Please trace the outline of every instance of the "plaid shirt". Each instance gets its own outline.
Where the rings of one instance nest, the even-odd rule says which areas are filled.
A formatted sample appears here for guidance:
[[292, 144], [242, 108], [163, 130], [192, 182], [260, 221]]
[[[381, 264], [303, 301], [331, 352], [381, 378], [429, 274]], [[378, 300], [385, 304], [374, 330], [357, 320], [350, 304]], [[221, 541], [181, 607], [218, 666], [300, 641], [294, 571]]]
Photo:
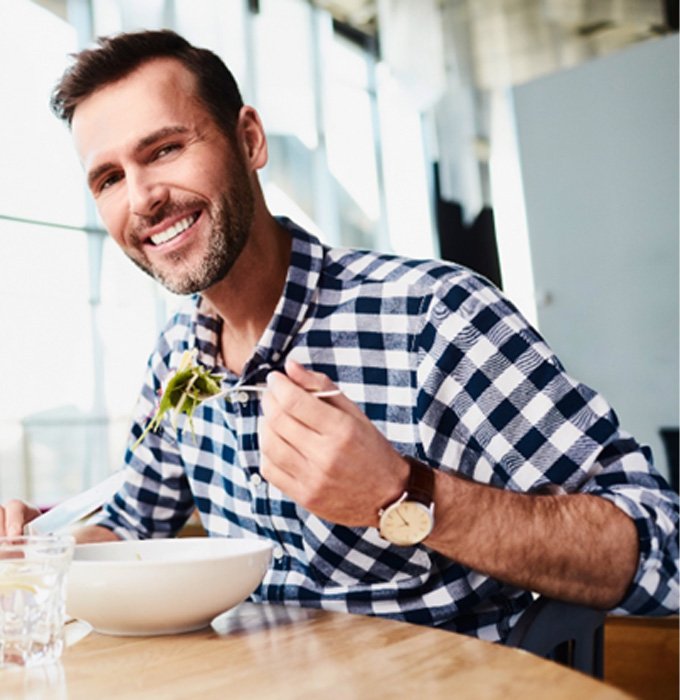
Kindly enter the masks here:
[[[328, 248], [289, 221], [280, 220], [293, 234], [292, 256], [284, 291], [271, 321], [240, 377], [222, 368], [218, 350], [220, 322], [197, 295], [167, 325], [151, 358], [131, 432], [131, 442], [140, 434], [184, 351], [196, 347], [200, 364], [225, 374], [224, 386], [263, 382], [269, 370], [282, 368], [286, 356], [329, 376], [365, 413], [399, 452], [411, 455], [433, 467], [497, 487], [529, 493], [587, 492], [612, 501], [635, 521], [640, 539], [639, 569], [619, 611], [637, 614], [668, 614], [678, 610], [677, 549], [678, 499], [651, 465], [651, 453], [619, 430], [615, 414], [600, 395], [570, 378], [541, 337], [492, 284], [460, 266], [439, 261], [415, 261], [382, 254]], [[274, 543], [272, 564], [252, 599], [376, 615], [447, 628], [495, 641], [504, 638], [532, 595], [460, 565], [425, 546], [401, 547], [384, 542], [374, 528], [351, 528], [327, 522], [296, 504], [260, 476], [258, 442], [259, 400], [257, 394], [244, 392], [231, 401], [219, 400], [201, 405], [193, 416], [193, 432], [184, 417], [147, 436], [135, 452], [126, 451], [128, 482], [95, 520], [125, 538], [174, 536], [196, 507], [210, 536], [265, 537]]]

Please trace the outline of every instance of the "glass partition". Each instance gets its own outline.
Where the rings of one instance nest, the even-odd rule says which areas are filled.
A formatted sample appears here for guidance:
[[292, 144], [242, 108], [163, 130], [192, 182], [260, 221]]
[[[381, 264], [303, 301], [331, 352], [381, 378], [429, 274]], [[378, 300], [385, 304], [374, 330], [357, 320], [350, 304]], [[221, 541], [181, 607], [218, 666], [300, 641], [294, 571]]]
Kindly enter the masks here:
[[[97, 481], [120, 465], [131, 412], [148, 356], [160, 328], [178, 300], [131, 265], [99, 225], [67, 128], [48, 111], [49, 96], [70, 55], [99, 35], [140, 28], [172, 28], [223, 57], [239, 81], [245, 100], [261, 112], [269, 139], [270, 163], [261, 174], [265, 195], [273, 212], [289, 216], [330, 243], [405, 252], [418, 240], [432, 241], [427, 199], [427, 170], [424, 160], [408, 170], [409, 197], [394, 187], [395, 179], [386, 180], [383, 163], [403, 163], [398, 154], [412, 151], [422, 137], [416, 114], [388, 92], [371, 48], [343, 34], [328, 13], [303, 0], [260, 0], [258, 11], [246, 0], [40, 0], [14, 0], [0, 4], [0, 90], [6, 97], [0, 117], [0, 148], [4, 158], [0, 174], [0, 237], [2, 248], [0, 323], [4, 332], [0, 355], [0, 501], [19, 496], [46, 506]], [[392, 125], [389, 143], [380, 141], [386, 124]], [[386, 206], [392, 206], [397, 215], [386, 215]], [[402, 211], [411, 202], [409, 216]]]

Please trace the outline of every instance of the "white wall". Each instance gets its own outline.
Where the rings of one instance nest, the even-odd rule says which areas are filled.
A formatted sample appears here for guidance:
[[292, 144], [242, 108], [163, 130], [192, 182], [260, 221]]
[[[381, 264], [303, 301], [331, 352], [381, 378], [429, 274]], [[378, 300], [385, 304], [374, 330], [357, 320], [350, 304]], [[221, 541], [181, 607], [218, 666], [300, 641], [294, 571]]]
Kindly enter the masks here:
[[659, 469], [667, 474], [666, 459], [658, 433], [659, 428], [678, 424], [678, 35], [641, 43], [609, 56], [523, 85], [514, 90], [516, 125], [531, 252], [538, 305], [538, 326], [573, 375], [602, 392], [615, 407], [624, 428], [652, 446]]

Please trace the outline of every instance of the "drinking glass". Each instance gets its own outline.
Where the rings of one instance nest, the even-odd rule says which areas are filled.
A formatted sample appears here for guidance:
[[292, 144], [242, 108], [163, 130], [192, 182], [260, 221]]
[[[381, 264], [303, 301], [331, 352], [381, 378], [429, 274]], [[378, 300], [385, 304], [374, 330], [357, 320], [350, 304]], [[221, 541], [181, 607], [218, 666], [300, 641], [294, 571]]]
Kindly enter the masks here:
[[61, 656], [64, 646], [65, 600], [66, 577], [74, 549], [74, 538], [67, 535], [0, 537], [0, 669], [7, 666], [33, 666], [54, 661]]

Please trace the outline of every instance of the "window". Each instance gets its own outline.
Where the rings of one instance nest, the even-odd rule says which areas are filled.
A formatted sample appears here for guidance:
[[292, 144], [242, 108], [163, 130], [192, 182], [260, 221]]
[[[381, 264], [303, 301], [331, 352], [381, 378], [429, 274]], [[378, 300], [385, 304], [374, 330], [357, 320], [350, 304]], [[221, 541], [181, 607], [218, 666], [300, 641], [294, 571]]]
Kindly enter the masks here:
[[[17, 496], [47, 506], [98, 481], [121, 463], [130, 417], [148, 357], [159, 330], [177, 300], [134, 267], [100, 227], [67, 128], [49, 113], [48, 98], [67, 61], [86, 35], [87, 17], [76, 28], [46, 9], [60, 4], [13, 0], [11, 15], [0, 20], [0, 59], [7, 68], [0, 73], [0, 89], [6, 97], [0, 116], [0, 146], [4, 161], [0, 173], [0, 231], [2, 258], [0, 321], [4, 332], [0, 358], [0, 501]], [[403, 165], [401, 154], [423, 153], [418, 115], [396, 96], [371, 53], [336, 30], [329, 15], [304, 0], [261, 0], [258, 13], [252, 14], [241, 0], [89, 0], [76, 5], [91, 16], [94, 35], [141, 28], [174, 27], [191, 41], [216, 51], [233, 70], [245, 98], [262, 114], [270, 145], [270, 164], [262, 171], [263, 190], [273, 212], [289, 216], [330, 243], [404, 252], [415, 244], [421, 256], [428, 239], [429, 209], [426, 199], [426, 169]], [[383, 160], [396, 166], [397, 178], [383, 176]], [[397, 188], [407, 173], [408, 193]], [[381, 127], [390, 139], [381, 143]]]

